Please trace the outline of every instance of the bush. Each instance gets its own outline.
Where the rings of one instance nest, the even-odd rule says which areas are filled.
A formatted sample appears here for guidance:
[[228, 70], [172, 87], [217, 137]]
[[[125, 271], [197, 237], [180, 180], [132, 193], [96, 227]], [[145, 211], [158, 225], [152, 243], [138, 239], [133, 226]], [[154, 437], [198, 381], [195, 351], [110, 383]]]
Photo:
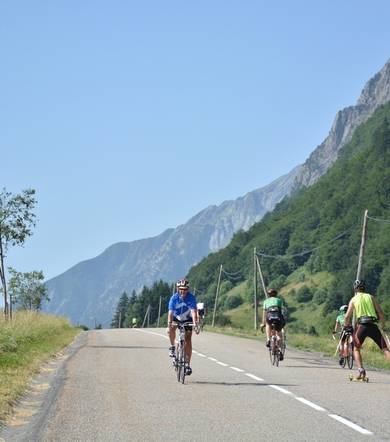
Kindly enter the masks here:
[[311, 301], [313, 297], [313, 293], [311, 292], [310, 288], [305, 285], [298, 290], [296, 294], [296, 298], [298, 302], [303, 303]]
[[243, 299], [240, 294], [236, 294], [234, 295], [228, 296], [225, 301], [225, 308], [228, 309], [233, 309], [237, 307], [243, 303]]
[[287, 279], [285, 275], [281, 275], [271, 281], [268, 286], [270, 288], [274, 288], [277, 290], [278, 290], [283, 287], [284, 283], [285, 285], [286, 279]]
[[319, 305], [324, 303], [327, 299], [328, 294], [327, 294], [326, 290], [322, 289], [318, 289], [314, 294], [313, 297], [313, 301], [317, 304]]
[[220, 312], [218, 313], [216, 313], [215, 320], [215, 325], [224, 326], [232, 325], [231, 324], [231, 320], [227, 316]]

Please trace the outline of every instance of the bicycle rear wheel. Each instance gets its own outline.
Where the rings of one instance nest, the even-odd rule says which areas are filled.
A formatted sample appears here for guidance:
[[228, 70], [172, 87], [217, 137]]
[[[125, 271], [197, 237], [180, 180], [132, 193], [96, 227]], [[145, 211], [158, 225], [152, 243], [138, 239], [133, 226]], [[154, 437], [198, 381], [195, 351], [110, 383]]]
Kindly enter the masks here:
[[353, 344], [354, 343], [350, 342], [348, 344], [348, 354], [346, 359], [347, 359], [348, 368], [351, 369], [353, 368], [354, 357], [353, 352]]
[[274, 365], [278, 366], [279, 362], [279, 349], [276, 342], [275, 336], [273, 336], [271, 337], [270, 348], [270, 352], [271, 364]]

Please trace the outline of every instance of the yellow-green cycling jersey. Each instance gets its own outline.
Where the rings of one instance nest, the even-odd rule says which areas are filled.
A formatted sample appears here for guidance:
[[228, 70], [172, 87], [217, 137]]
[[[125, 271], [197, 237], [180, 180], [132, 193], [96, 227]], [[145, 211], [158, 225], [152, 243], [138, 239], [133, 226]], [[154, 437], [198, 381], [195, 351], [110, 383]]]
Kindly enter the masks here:
[[369, 317], [378, 318], [372, 299], [371, 295], [367, 293], [358, 292], [352, 299], [352, 301], [355, 311], [356, 318], [358, 319], [364, 316]]

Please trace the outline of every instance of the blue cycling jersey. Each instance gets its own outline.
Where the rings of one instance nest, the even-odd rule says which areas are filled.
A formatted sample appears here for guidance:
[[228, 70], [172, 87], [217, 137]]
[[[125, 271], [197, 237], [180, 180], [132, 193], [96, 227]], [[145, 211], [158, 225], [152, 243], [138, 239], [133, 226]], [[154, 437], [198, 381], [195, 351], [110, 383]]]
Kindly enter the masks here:
[[197, 304], [195, 296], [192, 293], [188, 292], [184, 299], [177, 293], [172, 295], [169, 302], [168, 309], [173, 311], [173, 316], [180, 321], [187, 321], [192, 319], [191, 314], [191, 309], [196, 309], [196, 304]]

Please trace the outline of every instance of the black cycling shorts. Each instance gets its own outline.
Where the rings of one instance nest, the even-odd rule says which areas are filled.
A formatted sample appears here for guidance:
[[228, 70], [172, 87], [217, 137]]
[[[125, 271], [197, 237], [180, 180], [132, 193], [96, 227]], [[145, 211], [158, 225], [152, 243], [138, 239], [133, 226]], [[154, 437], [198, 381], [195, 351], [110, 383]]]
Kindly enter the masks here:
[[363, 344], [366, 338], [366, 337], [370, 337], [377, 345], [380, 349], [385, 350], [383, 349], [388, 349], [386, 342], [379, 329], [376, 323], [370, 323], [366, 324], [357, 324], [354, 335], [354, 343], [356, 348], [360, 348]]
[[345, 326], [342, 331], [341, 334], [341, 342], [343, 343], [349, 336], [353, 334], [353, 327], [351, 326]]
[[269, 325], [273, 325], [276, 331], [281, 331], [285, 324], [285, 321], [283, 315], [279, 314], [275, 314], [275, 312], [274, 311], [270, 311], [266, 313], [266, 321]]

